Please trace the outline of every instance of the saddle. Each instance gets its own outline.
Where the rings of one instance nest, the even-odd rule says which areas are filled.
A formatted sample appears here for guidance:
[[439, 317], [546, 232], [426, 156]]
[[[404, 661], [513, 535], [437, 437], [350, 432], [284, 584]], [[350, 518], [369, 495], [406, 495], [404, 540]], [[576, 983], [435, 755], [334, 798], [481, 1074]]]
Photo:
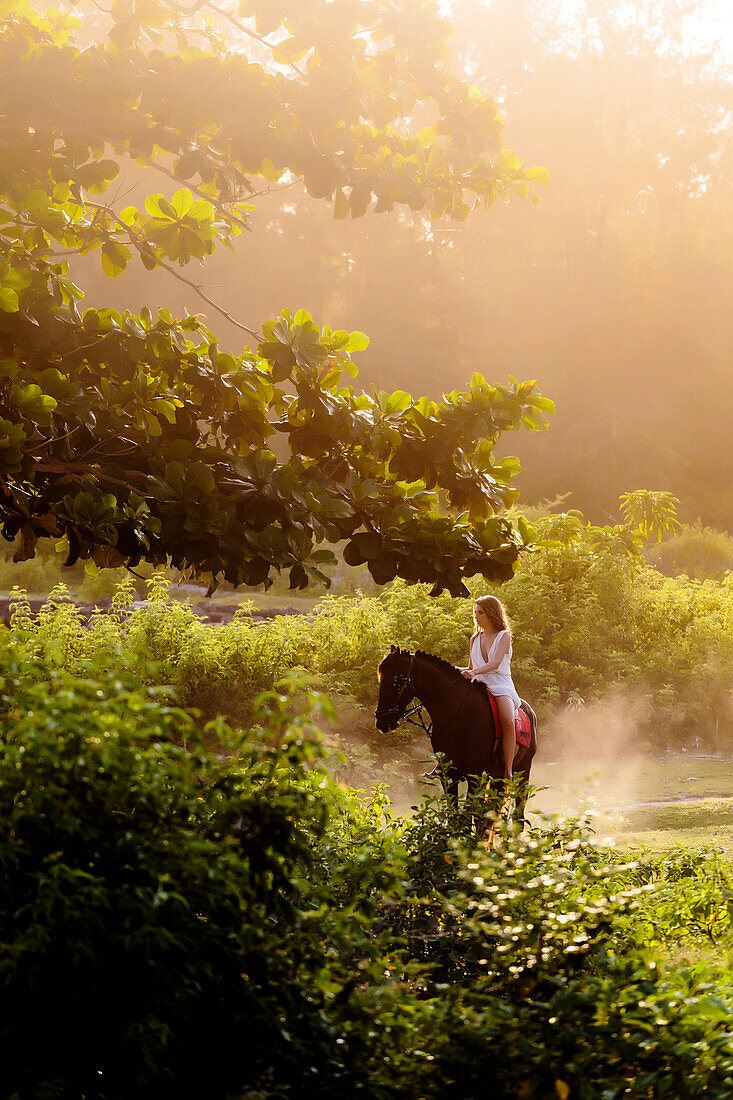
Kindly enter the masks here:
[[[517, 713], [516, 720], [516, 738], [517, 744], [525, 747], [529, 747], [531, 743], [531, 724], [529, 716], [520, 708]], [[500, 717], [495, 696], [491, 693], [487, 687], [486, 689], [492, 711], [494, 721], [496, 741], [500, 741], [502, 736], [502, 730]]]

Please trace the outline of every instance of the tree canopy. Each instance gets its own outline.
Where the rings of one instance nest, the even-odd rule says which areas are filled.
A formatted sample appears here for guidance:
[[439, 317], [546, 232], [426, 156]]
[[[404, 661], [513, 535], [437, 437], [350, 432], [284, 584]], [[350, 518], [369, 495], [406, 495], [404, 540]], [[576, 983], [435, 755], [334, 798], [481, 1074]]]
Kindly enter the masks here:
[[[243, 298], [243, 265], [255, 265], [260, 276], [247, 301], [252, 316], [273, 317], [282, 304], [294, 303], [342, 328], [362, 328], [372, 338], [368, 355], [360, 360], [360, 382], [428, 394], [451, 389], [490, 357], [491, 368], [478, 368], [494, 380], [503, 380], [522, 365], [558, 403], [552, 431], [506, 435], [495, 450], [520, 457], [522, 500], [533, 504], [570, 491], [569, 504], [603, 525], [616, 513], [619, 494], [640, 484], [671, 490], [680, 500], [681, 519], [733, 530], [733, 454], [710, 429], [710, 403], [691, 399], [690, 371], [694, 368], [697, 392], [714, 394], [716, 408], [733, 405], [733, 336], [730, 178], [731, 174], [730, 56], [709, 57], [702, 34], [720, 7], [709, 0], [641, 0], [637, 3], [551, 0], [451, 0], [453, 58], [487, 94], [501, 93], [508, 141], [549, 168], [552, 184], [536, 210], [521, 202], [497, 204], [488, 216], [432, 223], [428, 213], [404, 209], [379, 217], [333, 219], [330, 207], [297, 185], [259, 198], [253, 233], [238, 238], [233, 253], [223, 249], [208, 261], [209, 277], [230, 310]], [[165, 298], [169, 307], [197, 309], [191, 289], [178, 283]], [[120, 300], [135, 310], [143, 304], [132, 276], [118, 280]], [[101, 273], [90, 293], [103, 294]]]
[[[496, 102], [450, 74], [445, 43], [448, 27], [428, 0], [245, 2], [231, 8], [201, 1], [185, 11], [162, 0], [114, 0], [109, 11], [83, 1], [83, 20], [62, 11], [37, 12], [25, 1], [2, 6], [0, 57], [5, 75], [0, 98], [0, 512], [4, 537], [20, 537], [17, 559], [32, 557], [39, 536], [67, 539], [69, 564], [89, 557], [100, 566], [163, 562], [236, 585], [268, 583], [273, 572], [289, 568], [291, 587], [305, 587], [332, 556], [318, 545], [346, 539], [346, 561], [366, 564], [379, 583], [400, 576], [462, 593], [462, 576], [479, 573], [494, 581], [509, 577], [530, 531], [501, 514], [517, 493], [508, 485], [519, 464], [491, 453], [502, 430], [542, 427], [552, 406], [531, 381], [494, 387], [477, 371], [466, 389], [415, 401], [406, 391], [357, 393], [353, 357], [369, 344], [363, 333], [321, 327], [302, 309], [256, 326], [227, 313], [184, 269], [248, 230], [258, 191], [302, 181], [311, 195], [331, 204], [336, 218], [402, 208], [457, 220], [510, 195], [531, 196], [547, 175], [502, 147], [502, 121]], [[97, 253], [106, 276], [116, 277], [130, 265], [164, 269], [247, 333], [252, 343], [237, 354], [223, 349], [200, 313], [177, 318], [165, 309], [85, 308], [74, 278], [78, 257]], [[166, 181], [139, 205], [128, 204], [130, 174]]]

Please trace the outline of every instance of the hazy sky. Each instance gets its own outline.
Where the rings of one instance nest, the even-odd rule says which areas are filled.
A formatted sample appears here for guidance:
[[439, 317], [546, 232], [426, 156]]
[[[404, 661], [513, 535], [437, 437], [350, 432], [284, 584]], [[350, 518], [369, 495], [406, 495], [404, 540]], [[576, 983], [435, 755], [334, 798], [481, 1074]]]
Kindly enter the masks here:
[[[700, 49], [720, 48], [725, 61], [733, 64], [733, 10], [730, 0], [700, 0], [700, 8], [705, 10], [689, 20], [684, 32], [691, 52]], [[584, 0], [560, 0], [560, 6], [566, 8], [569, 18], [584, 6]], [[628, 9], [630, 21], [636, 18], [639, 5], [635, 0], [621, 0], [616, 7]], [[439, 0], [439, 6], [446, 15], [450, 16], [454, 0]]]
[[716, 13], [708, 17], [702, 17], [698, 20], [699, 26], [691, 33], [699, 35], [699, 41], [707, 45], [713, 44], [721, 47], [728, 61], [733, 62], [733, 11], [729, 0], [715, 0], [714, 7]]

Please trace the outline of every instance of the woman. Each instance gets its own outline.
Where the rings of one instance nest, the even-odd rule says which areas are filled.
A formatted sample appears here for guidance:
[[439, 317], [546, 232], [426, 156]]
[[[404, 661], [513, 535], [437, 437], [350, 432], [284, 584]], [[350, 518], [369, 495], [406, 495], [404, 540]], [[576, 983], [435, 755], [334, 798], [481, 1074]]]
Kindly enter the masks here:
[[505, 767], [505, 779], [511, 779], [513, 763], [516, 747], [516, 713], [521, 701], [512, 681], [511, 670], [512, 640], [508, 621], [504, 607], [498, 598], [492, 595], [478, 597], [473, 608], [475, 631], [470, 640], [469, 666], [460, 670], [464, 678], [480, 680], [496, 698], [500, 718]]

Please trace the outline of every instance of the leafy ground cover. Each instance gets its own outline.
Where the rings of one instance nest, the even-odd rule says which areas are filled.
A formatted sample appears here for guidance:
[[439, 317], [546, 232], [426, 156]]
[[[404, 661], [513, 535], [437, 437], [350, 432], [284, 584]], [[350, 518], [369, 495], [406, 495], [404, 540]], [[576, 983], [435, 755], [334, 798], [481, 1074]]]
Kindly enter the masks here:
[[[543, 723], [545, 749], [592, 758], [607, 741], [612, 725], [614, 749], [621, 755], [643, 744], [653, 756], [675, 746], [722, 748], [733, 740], [730, 684], [733, 679], [733, 574], [720, 581], [665, 577], [629, 550], [631, 531], [625, 527], [587, 530], [575, 517], [554, 516], [542, 532], [546, 546], [500, 589], [517, 633], [513, 665], [519, 692], [533, 704]], [[282, 672], [298, 667], [308, 671], [315, 684], [371, 710], [376, 696], [376, 666], [392, 642], [437, 653], [457, 663], [464, 663], [471, 624], [471, 599], [429, 596], [427, 586], [394, 583], [379, 595], [327, 596], [308, 608], [310, 613], [256, 625], [244, 611], [231, 624], [212, 630], [202, 625], [182, 602], [168, 600], [166, 574], [157, 572], [147, 581], [151, 604], [145, 609], [126, 611], [134, 593], [129, 583], [119, 588], [115, 613], [84, 628], [59, 602], [57, 590], [36, 622], [19, 610], [16, 625], [27, 632], [27, 644], [40, 654], [50, 652], [71, 671], [99, 650], [120, 657], [150, 681], [173, 685], [181, 705], [196, 707], [208, 718], [220, 713], [235, 721], [246, 721], [258, 691], [269, 689]], [[394, 742], [382, 745], [372, 736], [372, 751], [394, 757]], [[480, 578], [470, 583], [472, 597], [485, 590]]]
[[427, 801], [407, 820], [395, 819], [379, 792], [364, 801], [335, 783], [323, 766], [324, 746], [315, 728], [329, 714], [327, 699], [287, 682], [257, 699], [255, 725], [237, 733], [220, 720], [204, 731], [170, 694], [100, 656], [72, 674], [50, 656], [32, 659], [22, 633], [0, 639], [0, 946], [0, 1024], [6, 1093], [17, 1100], [40, 1096], [117, 1098], [178, 1096], [182, 1079], [192, 1092], [216, 1098], [359, 1095], [380, 1098], [480, 1097], [490, 1080], [496, 1097], [728, 1097], [733, 1087], [733, 991], [728, 964], [733, 876], [716, 852], [629, 856], [591, 842], [582, 821], [540, 819], [521, 836], [497, 819], [493, 845], [440, 802]]

